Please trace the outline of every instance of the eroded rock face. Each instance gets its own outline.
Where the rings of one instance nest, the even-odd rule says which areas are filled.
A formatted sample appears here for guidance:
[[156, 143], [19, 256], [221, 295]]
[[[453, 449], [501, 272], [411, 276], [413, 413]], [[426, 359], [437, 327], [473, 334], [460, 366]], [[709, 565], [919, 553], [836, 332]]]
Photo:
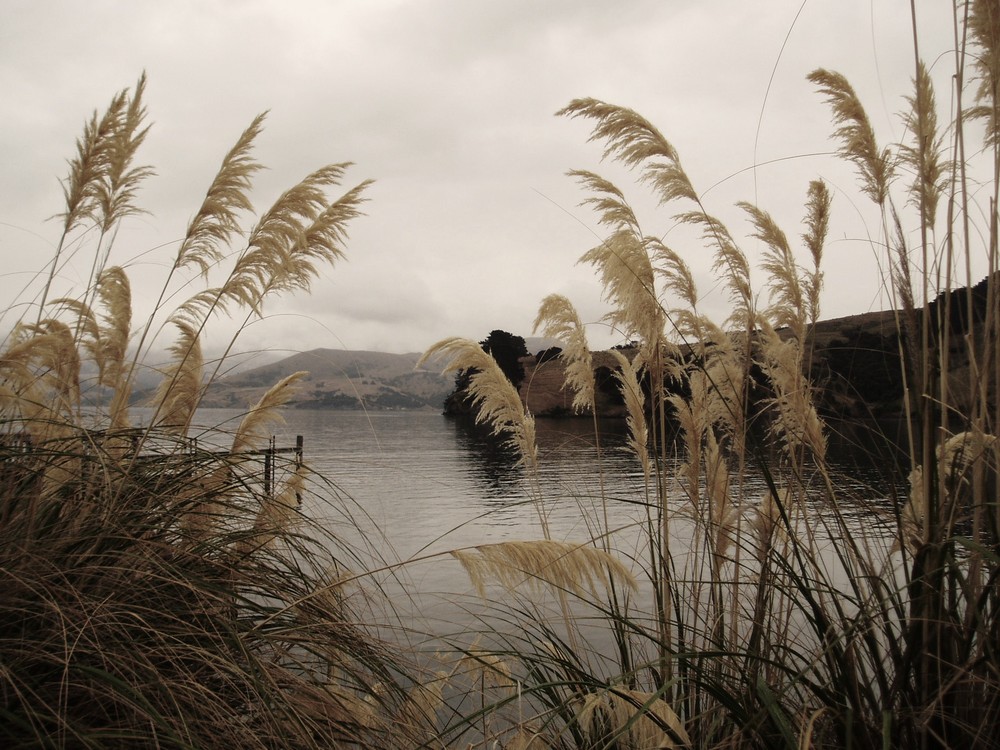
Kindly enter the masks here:
[[[906, 324], [902, 313], [890, 310], [853, 315], [819, 322], [808, 334], [807, 346], [810, 352], [810, 380], [814, 386], [813, 397], [819, 413], [832, 424], [859, 423], [866, 420], [897, 419], [903, 415], [903, 354], [906, 342], [901, 340], [899, 326]], [[982, 350], [982, 331], [986, 317], [986, 279], [973, 287], [954, 290], [947, 301], [943, 295], [930, 303], [928, 311], [937, 331], [948, 330], [949, 352], [948, 382], [953, 405], [960, 411], [966, 401], [971, 403], [969, 342], [975, 351]], [[547, 349], [520, 359], [525, 374], [518, 391], [528, 410], [537, 417], [560, 417], [572, 415], [573, 392], [565, 386], [565, 366], [556, 349]], [[593, 352], [598, 416], [624, 417], [624, 407], [613, 375], [616, 365], [612, 352]], [[462, 394], [453, 392], [445, 402], [445, 414], [469, 415], [472, 409]], [[760, 373], [751, 372], [754, 382], [749, 398], [766, 399], [768, 388]], [[990, 382], [990, 399], [994, 398], [995, 384]], [[935, 342], [939, 335], [932, 333], [930, 341]], [[974, 335], [970, 337], [970, 313]], [[749, 403], [752, 412], [758, 407]], [[918, 330], [913, 336], [920, 341]]]
[[[565, 365], [561, 357], [542, 357], [530, 356], [523, 359], [525, 378], [519, 391], [529, 411], [536, 416], [547, 417], [573, 416], [572, 405], [574, 394], [566, 385]], [[621, 417], [625, 415], [624, 405], [612, 373], [617, 365], [612, 354], [608, 352], [592, 352], [596, 380], [595, 397], [598, 415], [608, 417]]]

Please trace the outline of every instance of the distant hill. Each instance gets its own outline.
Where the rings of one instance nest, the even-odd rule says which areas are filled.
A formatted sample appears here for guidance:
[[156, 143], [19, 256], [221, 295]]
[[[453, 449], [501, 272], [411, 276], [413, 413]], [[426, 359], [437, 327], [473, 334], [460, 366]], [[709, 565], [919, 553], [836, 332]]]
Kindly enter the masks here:
[[[304, 370], [310, 373], [289, 405], [293, 408], [404, 410], [441, 410], [454, 385], [453, 377], [440, 375], [440, 362], [416, 370], [419, 355], [331, 349], [314, 349], [218, 379], [209, 388], [202, 405], [212, 407], [245, 407], [255, 402], [273, 383], [294, 372]], [[829, 416], [855, 419], [863, 415], [899, 414], [901, 392], [899, 350], [894, 311], [882, 311], [850, 316], [818, 322], [810, 334], [814, 381], [822, 385], [819, 408]], [[530, 356], [524, 359], [526, 378], [521, 387], [521, 396], [536, 416], [570, 414], [571, 394], [563, 388], [564, 371], [560, 360], [540, 362], [533, 354], [558, 343], [551, 339], [526, 339]], [[621, 404], [609, 374], [615, 365], [608, 353], [594, 352], [601, 413], [620, 414]], [[968, 365], [958, 353], [952, 356], [950, 375], [960, 402], [962, 373]], [[954, 306], [952, 326], [960, 331], [966, 326], [961, 316], [966, 290], [956, 290], [961, 303]], [[976, 297], [979, 285], [970, 291]]]
[[211, 385], [202, 403], [208, 407], [244, 407], [253, 403], [275, 382], [296, 371], [306, 371], [310, 374], [300, 385], [297, 394], [290, 403], [291, 408], [365, 409], [386, 410], [440, 410], [445, 397], [453, 387], [453, 378], [443, 376], [433, 367], [415, 368], [420, 355], [416, 353], [403, 354], [329, 349], [313, 349], [218, 380]]

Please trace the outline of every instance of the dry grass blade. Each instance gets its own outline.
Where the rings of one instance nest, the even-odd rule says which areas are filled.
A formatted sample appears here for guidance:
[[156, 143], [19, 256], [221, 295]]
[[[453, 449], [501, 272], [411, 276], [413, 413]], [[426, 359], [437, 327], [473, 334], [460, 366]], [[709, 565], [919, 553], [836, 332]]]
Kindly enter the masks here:
[[257, 447], [268, 435], [268, 431], [272, 426], [283, 422], [280, 410], [294, 394], [298, 383], [309, 375], [306, 371], [298, 371], [283, 378], [270, 388], [248, 412], [241, 421], [236, 431], [231, 449], [234, 454]]
[[478, 546], [470, 550], [455, 550], [451, 553], [462, 565], [480, 596], [487, 598], [486, 588], [488, 581], [493, 581], [512, 591], [524, 585], [536, 593], [541, 593], [546, 585], [558, 591], [583, 595], [587, 592], [596, 596], [605, 595], [609, 586], [635, 590], [637, 585], [630, 571], [616, 558], [603, 550], [588, 544], [576, 544], [551, 540], [533, 540], [498, 543]]
[[563, 346], [561, 357], [566, 364], [565, 371], [566, 383], [574, 392], [572, 408], [577, 413], [594, 408], [595, 384], [592, 356], [587, 343], [586, 332], [572, 303], [564, 296], [554, 294], [548, 296], [543, 300], [533, 325], [533, 331], [537, 332], [541, 326], [543, 336], [557, 338]]
[[866, 113], [851, 85], [841, 74], [817, 68], [807, 77], [826, 97], [832, 108], [834, 121], [837, 126], [835, 136], [841, 140], [840, 155], [857, 166], [861, 175], [862, 191], [880, 206], [884, 205], [888, 196], [889, 183], [892, 177], [892, 168], [888, 152], [879, 150], [873, 129]]
[[189, 225], [175, 261], [176, 269], [195, 264], [205, 275], [213, 264], [221, 260], [224, 255], [220, 247], [226, 245], [233, 234], [239, 232], [238, 216], [240, 212], [253, 210], [248, 194], [253, 176], [262, 168], [250, 155], [254, 142], [261, 131], [266, 113], [262, 113], [255, 118], [223, 160], [222, 164], [211, 185], [201, 206]]

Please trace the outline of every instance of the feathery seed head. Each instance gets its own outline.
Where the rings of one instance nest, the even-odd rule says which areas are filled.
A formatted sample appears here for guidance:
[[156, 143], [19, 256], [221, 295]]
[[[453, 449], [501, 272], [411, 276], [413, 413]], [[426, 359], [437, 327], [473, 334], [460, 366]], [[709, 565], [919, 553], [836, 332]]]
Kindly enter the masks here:
[[632, 209], [626, 201], [623, 193], [611, 182], [591, 172], [582, 170], [571, 170], [569, 175], [577, 178], [585, 189], [598, 195], [583, 200], [580, 205], [592, 207], [599, 215], [599, 223], [612, 228], [616, 231], [623, 230], [630, 230], [639, 235], [639, 223]]
[[606, 593], [611, 586], [636, 590], [637, 584], [630, 571], [615, 557], [602, 549], [586, 544], [578, 544], [545, 539], [496, 543], [478, 546], [470, 550], [453, 550], [450, 554], [461, 563], [480, 596], [486, 598], [486, 583], [491, 580], [512, 591], [526, 584], [534, 593], [541, 593], [544, 585], [559, 591], [569, 591], [581, 596], [587, 592], [598, 597]]
[[910, 203], [925, 213], [927, 224], [933, 227], [938, 201], [947, 187], [950, 170], [944, 151], [942, 134], [938, 132], [937, 112], [933, 83], [926, 67], [922, 60], [918, 64], [914, 86], [915, 94], [905, 97], [910, 109], [901, 116], [908, 130], [912, 133], [913, 144], [900, 144], [899, 159], [913, 173], [913, 180], [908, 189]]
[[800, 342], [804, 341], [808, 318], [805, 300], [800, 283], [797, 266], [785, 234], [776, 224], [768, 213], [749, 203], [739, 202], [739, 206], [748, 213], [756, 229], [752, 236], [764, 243], [765, 249], [761, 267], [770, 275], [770, 300], [772, 304], [767, 313], [773, 318], [775, 328], [788, 326]]
[[817, 68], [807, 77], [826, 97], [832, 108], [834, 121], [838, 125], [835, 135], [841, 142], [839, 153], [845, 158], [855, 164], [860, 173], [863, 192], [880, 206], [884, 205], [888, 195], [888, 189], [892, 176], [892, 167], [888, 151], [879, 152], [874, 132], [864, 108], [850, 84], [841, 74]]
[[267, 437], [268, 431], [273, 424], [284, 422], [279, 410], [293, 397], [298, 383], [309, 375], [306, 371], [298, 371], [283, 378], [272, 386], [245, 415], [236, 431], [231, 450], [233, 454], [252, 449]]
[[63, 184], [66, 211], [58, 216], [63, 220], [63, 231], [66, 235], [85, 220], [96, 220], [101, 188], [110, 167], [112, 144], [119, 131], [127, 101], [127, 91], [123, 90], [114, 96], [103, 116], [98, 120], [96, 111], [85, 125], [83, 137], [77, 140], [77, 154], [70, 162], [70, 172]]
[[222, 164], [211, 185], [199, 210], [191, 221], [175, 261], [175, 267], [182, 268], [191, 265], [197, 266], [205, 276], [211, 265], [220, 261], [224, 253], [224, 248], [231, 236], [239, 231], [238, 217], [240, 212], [253, 210], [248, 194], [254, 174], [263, 167], [250, 156], [254, 141], [261, 131], [266, 113], [262, 113], [255, 118], [223, 160]]
[[650, 184], [658, 195], [662, 205], [681, 197], [697, 202], [697, 196], [686, 174], [681, 166], [677, 152], [652, 124], [631, 109], [609, 104], [590, 98], [574, 100], [555, 114], [560, 116], [583, 117], [597, 121], [589, 140], [605, 141], [604, 158], [612, 157], [631, 168], [642, 166], [640, 179]]
[[829, 226], [830, 210], [832, 199], [825, 182], [821, 180], [812, 180], [809, 185], [805, 219], [806, 231], [802, 238], [813, 260], [813, 269], [807, 275], [804, 283], [810, 323], [814, 324], [818, 321], [820, 312], [820, 295], [823, 283], [823, 274], [820, 269], [825, 244]]
[[642, 364], [641, 356], [637, 356], [630, 360], [617, 350], [611, 350], [618, 364], [614, 376], [618, 383], [626, 408], [626, 422], [629, 432], [629, 446], [640, 462], [645, 477], [649, 478], [652, 468], [648, 445], [648, 430], [645, 412], [645, 396], [639, 378], [639, 370]]
[[734, 307], [729, 320], [736, 329], [745, 329], [753, 316], [753, 303], [750, 279], [750, 266], [745, 256], [732, 237], [727, 227], [720, 220], [700, 210], [681, 213], [675, 218], [683, 224], [701, 227], [702, 238], [716, 248], [712, 271], [721, 274], [730, 290], [729, 294]]
[[468, 391], [477, 409], [476, 422], [490, 424], [495, 435], [507, 435], [509, 444], [517, 450], [521, 461], [531, 467], [537, 466], [538, 459], [533, 416], [525, 410], [518, 391], [503, 372], [493, 357], [483, 350], [481, 344], [468, 339], [453, 337], [439, 341], [427, 350], [417, 363], [418, 367], [430, 360], [439, 357], [449, 358], [443, 370], [444, 374], [467, 370], [472, 371]]
[[196, 409], [201, 400], [203, 359], [198, 329], [180, 320], [173, 320], [174, 324], [178, 329], [180, 334], [177, 340], [168, 348], [174, 359], [164, 372], [164, 376], [153, 398], [153, 403], [157, 405], [157, 423], [165, 429], [181, 436], [185, 436]]
[[974, 0], [971, 5], [968, 22], [969, 37], [978, 50], [972, 57], [978, 83], [975, 95], [975, 105], [969, 109], [965, 116], [984, 120], [986, 133], [985, 141], [988, 146], [1000, 145], [1000, 9], [995, 0]]
[[574, 392], [572, 406], [574, 411], [579, 413], [588, 409], [594, 410], [595, 386], [593, 359], [587, 343], [585, 328], [571, 302], [564, 296], [553, 294], [543, 300], [533, 325], [533, 332], [537, 332], [541, 326], [543, 336], [557, 338], [563, 346], [561, 357], [566, 364], [566, 383]]
[[658, 348], [663, 339], [665, 316], [656, 293], [653, 268], [645, 244], [631, 231], [621, 230], [582, 256], [580, 262], [592, 264], [598, 269], [604, 289], [604, 298], [615, 307], [605, 318], [613, 327], [620, 329], [625, 338], [632, 339], [638, 338], [646, 349], [653, 350]]
[[609, 687], [598, 691], [588, 693], [577, 699], [575, 720], [585, 733], [600, 736], [609, 731], [612, 738], [623, 738], [627, 747], [668, 749], [690, 747], [690, 740], [680, 716], [658, 694], [620, 687]]

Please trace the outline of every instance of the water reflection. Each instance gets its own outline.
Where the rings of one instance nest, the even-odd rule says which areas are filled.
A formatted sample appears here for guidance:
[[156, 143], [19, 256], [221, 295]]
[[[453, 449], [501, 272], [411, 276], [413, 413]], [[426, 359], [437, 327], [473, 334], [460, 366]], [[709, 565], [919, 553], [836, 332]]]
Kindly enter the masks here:
[[[389, 537], [393, 553], [404, 559], [414, 554], [538, 535], [539, 502], [543, 502], [554, 537], [578, 539], [590, 535], [595, 517], [615, 528], [633, 527], [645, 517], [645, 491], [640, 465], [628, 447], [625, 420], [601, 420], [599, 441], [595, 439], [593, 421], [588, 418], [538, 419], [536, 428], [540, 457], [539, 476], [529, 478], [513, 450], [467, 421], [450, 419], [430, 412], [350, 412], [315, 410], [289, 410], [285, 415], [287, 423], [276, 437], [278, 445], [294, 445], [295, 435], [303, 434], [306, 464], [337, 488], [337, 497], [328, 497], [331, 509], [346, 498], [358, 509], [355, 515], [370, 520], [369, 527], [357, 533]], [[859, 444], [856, 430], [851, 441], [831, 439], [831, 451], [840, 472], [835, 480], [838, 491], [891, 506], [890, 489], [899, 487], [900, 475], [891, 475], [893, 461], [875, 450], [877, 441]], [[755, 503], [766, 490], [760, 475], [753, 467], [738, 489], [745, 503]], [[223, 410], [200, 411], [197, 421], [205, 425], [232, 424], [236, 414]], [[671, 504], [680, 509], [685, 505], [683, 493], [675, 486]], [[863, 505], [859, 505], [859, 520], [864, 518]], [[322, 491], [322, 481], [313, 485]]]
[[468, 476], [475, 482], [488, 498], [508, 498], [523, 480], [523, 468], [519, 464], [519, 454], [503, 438], [493, 435], [487, 427], [477, 424], [470, 418], [457, 418], [447, 420], [454, 428], [455, 441], [457, 449], [468, 463]]

